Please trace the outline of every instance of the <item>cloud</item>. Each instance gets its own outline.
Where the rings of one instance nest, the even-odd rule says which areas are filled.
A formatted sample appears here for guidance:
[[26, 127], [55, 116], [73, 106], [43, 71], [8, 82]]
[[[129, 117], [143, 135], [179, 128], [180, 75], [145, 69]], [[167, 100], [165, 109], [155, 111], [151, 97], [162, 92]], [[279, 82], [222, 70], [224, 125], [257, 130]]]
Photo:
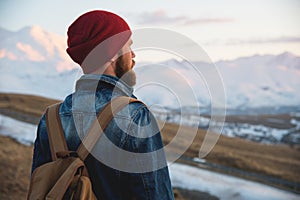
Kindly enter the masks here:
[[157, 11], [150, 12], [146, 12], [135, 14], [129, 14], [128, 16], [134, 20], [137, 24], [142, 25], [155, 25], [170, 24], [189, 25], [202, 24], [221, 23], [225, 23], [234, 22], [234, 20], [233, 19], [225, 18], [191, 18], [185, 15], [173, 16], [168, 15], [164, 10], [155, 10]]
[[138, 14], [137, 20], [138, 19], [137, 23], [140, 24], [159, 24], [172, 23], [176, 23], [181, 22], [185, 20], [186, 20], [186, 18], [185, 16], [181, 16], [171, 17], [166, 14], [163, 10], [156, 10], [158, 11], [150, 12], [146, 12]]
[[199, 18], [197, 19], [191, 19], [186, 21], [185, 24], [186, 25], [202, 24], [209, 23], [229, 23], [234, 22], [234, 20], [229, 18]]
[[249, 44], [267, 44], [284, 43], [296, 43], [300, 42], [300, 37], [292, 37], [294, 36], [289, 37], [285, 36], [285, 37], [272, 38], [266, 39], [268, 38], [259, 38], [246, 40], [232, 39], [225, 43], [227, 45], [232, 45]]

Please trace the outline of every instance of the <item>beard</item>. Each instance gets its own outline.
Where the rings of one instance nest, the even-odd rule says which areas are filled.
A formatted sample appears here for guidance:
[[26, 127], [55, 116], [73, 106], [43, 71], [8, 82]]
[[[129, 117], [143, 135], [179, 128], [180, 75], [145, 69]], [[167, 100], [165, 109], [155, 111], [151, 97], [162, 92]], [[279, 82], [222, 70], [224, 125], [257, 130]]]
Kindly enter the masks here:
[[120, 79], [130, 86], [134, 86], [136, 83], [136, 75], [132, 68], [134, 66], [135, 62], [136, 61], [132, 60], [132, 65], [128, 71], [128, 68], [126, 66], [127, 63], [125, 63], [123, 57], [122, 59], [122, 56], [118, 58], [116, 62], [116, 68], [115, 72], [118, 78]]

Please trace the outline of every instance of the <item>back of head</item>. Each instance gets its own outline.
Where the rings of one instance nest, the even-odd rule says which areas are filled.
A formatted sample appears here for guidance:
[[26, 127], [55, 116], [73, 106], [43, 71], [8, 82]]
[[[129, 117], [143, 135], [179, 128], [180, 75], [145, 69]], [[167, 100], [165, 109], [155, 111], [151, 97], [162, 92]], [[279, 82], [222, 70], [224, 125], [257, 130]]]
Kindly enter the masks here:
[[[74, 62], [78, 63], [82, 68], [85, 73], [89, 73], [95, 70], [96, 67], [102, 66], [115, 56], [124, 45], [129, 39], [131, 35], [131, 31], [127, 23], [119, 16], [113, 13], [107, 11], [99, 10], [95, 10], [86, 13], [77, 18], [70, 26], [67, 33], [68, 37], [67, 41], [68, 45], [67, 52]], [[87, 56], [89, 59], [87, 62]]]

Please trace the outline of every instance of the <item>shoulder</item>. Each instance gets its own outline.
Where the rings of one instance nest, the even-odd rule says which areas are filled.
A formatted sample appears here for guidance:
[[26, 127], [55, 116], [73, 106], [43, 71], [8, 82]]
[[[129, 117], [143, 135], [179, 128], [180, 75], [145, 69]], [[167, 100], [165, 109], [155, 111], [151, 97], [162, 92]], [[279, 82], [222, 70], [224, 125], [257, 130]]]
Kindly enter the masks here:
[[115, 115], [114, 116], [115, 120], [120, 121], [122, 121], [123, 125], [126, 122], [129, 129], [135, 129], [138, 127], [152, 127], [152, 126], [156, 127], [156, 121], [154, 116], [150, 111], [146, 104], [139, 100], [135, 100], [133, 102], [129, 103], [119, 112]]
[[127, 106], [127, 108], [129, 111], [128, 115], [129, 113], [130, 118], [132, 121], [137, 123], [139, 120], [140, 122], [143, 121], [149, 123], [149, 121], [152, 116], [152, 115], [149, 109], [145, 103], [139, 100], [134, 100], [136, 101], [129, 103]]

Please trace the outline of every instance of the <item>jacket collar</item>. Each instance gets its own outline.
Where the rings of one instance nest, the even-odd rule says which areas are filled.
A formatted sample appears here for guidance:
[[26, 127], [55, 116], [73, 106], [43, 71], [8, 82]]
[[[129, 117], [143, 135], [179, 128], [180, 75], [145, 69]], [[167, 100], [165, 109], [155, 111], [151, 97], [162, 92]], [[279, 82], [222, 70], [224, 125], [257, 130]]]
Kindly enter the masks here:
[[96, 91], [99, 83], [101, 86], [101, 82], [104, 82], [116, 87], [123, 92], [128, 96], [132, 96], [133, 92], [134, 89], [125, 83], [125, 82], [118, 78], [114, 76], [102, 74], [86, 74], [82, 76], [81, 77], [76, 83], [76, 92], [81, 91]]

